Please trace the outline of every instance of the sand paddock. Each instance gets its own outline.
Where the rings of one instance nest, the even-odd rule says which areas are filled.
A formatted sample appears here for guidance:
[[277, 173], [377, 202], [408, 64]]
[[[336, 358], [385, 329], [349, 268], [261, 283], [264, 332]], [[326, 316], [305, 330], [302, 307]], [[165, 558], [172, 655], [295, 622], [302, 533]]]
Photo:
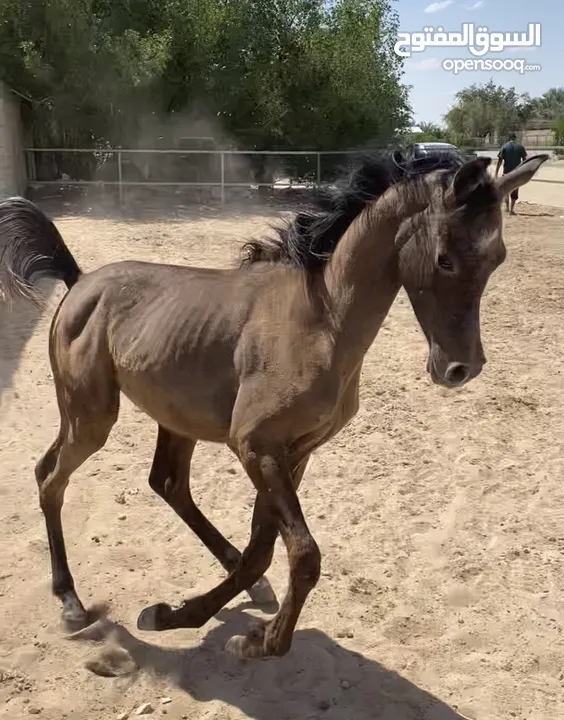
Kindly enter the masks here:
[[[141, 704], [151, 703], [154, 717], [196, 720], [453, 720], [464, 717], [486, 720], [553, 720], [564, 715], [564, 481], [563, 469], [564, 211], [520, 203], [520, 216], [506, 220], [507, 263], [493, 275], [483, 303], [483, 336], [488, 362], [481, 377], [457, 393], [433, 387], [425, 373], [426, 344], [402, 292], [364, 365], [360, 412], [352, 424], [312, 459], [300, 492], [306, 516], [323, 553], [322, 579], [304, 609], [291, 653], [279, 661], [241, 662], [223, 653], [224, 642], [243, 627], [253, 609], [240, 610], [241, 596], [227, 612], [201, 629], [142, 635], [134, 627], [139, 610], [161, 599], [172, 603], [209, 588], [223, 576], [218, 563], [146, 484], [157, 428], [124, 399], [120, 418], [105, 448], [73, 475], [63, 514], [70, 561], [84, 603], [108, 602], [110, 618], [119, 624], [116, 635], [97, 643], [65, 640], [60, 630], [58, 602], [50, 595], [47, 543], [33, 476], [33, 464], [55, 436], [58, 418], [47, 354], [47, 330], [61, 287], [55, 288], [44, 316], [20, 304], [0, 316], [0, 555], [0, 717], [18, 720], [32, 714], [48, 720], [108, 720], [134, 714]], [[171, 222], [102, 220], [87, 216], [55, 215], [58, 226], [83, 267], [89, 270], [111, 260], [132, 258], [223, 267], [235, 257], [239, 241], [262, 230], [277, 214], [266, 210], [234, 213], [204, 209]], [[199, 445], [193, 465], [194, 493], [202, 508], [233, 542], [242, 548], [248, 535], [253, 493], [239, 465], [223, 447]], [[85, 667], [89, 660], [125, 646], [130, 660], [120, 659], [120, 677], [101, 677]], [[279, 542], [269, 577], [280, 597], [286, 588], [286, 557]]]

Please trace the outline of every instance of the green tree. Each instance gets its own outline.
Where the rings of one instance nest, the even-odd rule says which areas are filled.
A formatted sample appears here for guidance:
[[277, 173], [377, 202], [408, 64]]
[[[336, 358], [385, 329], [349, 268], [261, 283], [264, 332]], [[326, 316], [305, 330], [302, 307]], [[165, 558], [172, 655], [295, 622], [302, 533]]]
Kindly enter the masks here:
[[171, 33], [166, 29], [144, 32], [128, 27], [119, 33], [108, 32], [106, 16], [96, 12], [96, 0], [82, 0], [76, 4], [73, 0], [7, 0], [0, 29], [0, 64], [2, 79], [29, 101], [27, 117], [34, 140], [39, 144], [49, 142], [58, 145], [86, 144], [93, 145], [114, 141], [123, 131], [119, 110], [155, 78], [161, 75], [167, 59]]
[[195, 107], [206, 110], [240, 146], [264, 149], [278, 147], [336, 148], [388, 142], [397, 128], [405, 126], [409, 116], [407, 89], [401, 84], [402, 66], [393, 49], [399, 22], [389, 0], [339, 0], [331, 4], [313, 0], [129, 0], [4, 0], [0, 28], [0, 71], [2, 79], [29, 101], [27, 118], [34, 142], [40, 144], [98, 146], [133, 143], [139, 134], [139, 121], [151, 113], [157, 117]]
[[564, 117], [554, 122], [553, 128], [554, 130], [554, 134], [555, 144], [559, 146], [564, 146]]
[[452, 142], [451, 133], [446, 129], [436, 123], [428, 122], [422, 122], [417, 125], [421, 130], [421, 132], [410, 133], [408, 137], [408, 142], [412, 143], [433, 142]]
[[483, 138], [497, 134], [501, 137], [505, 136], [511, 130], [519, 126], [528, 110], [528, 96], [516, 93], [515, 88], [507, 88], [495, 85], [491, 80], [484, 85], [474, 84], [458, 92], [455, 97], [455, 103], [445, 116], [447, 127], [456, 138]]
[[532, 99], [530, 103], [531, 111], [531, 119], [539, 120], [554, 121], [564, 117], [564, 86], [557, 88], [552, 88], [545, 92], [542, 96]]

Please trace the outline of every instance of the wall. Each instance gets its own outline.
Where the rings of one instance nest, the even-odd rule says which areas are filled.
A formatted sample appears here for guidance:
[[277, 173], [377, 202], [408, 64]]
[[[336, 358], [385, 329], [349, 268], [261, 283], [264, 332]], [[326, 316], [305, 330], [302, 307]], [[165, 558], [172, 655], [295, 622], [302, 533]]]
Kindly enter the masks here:
[[522, 131], [520, 140], [527, 147], [542, 146], [546, 145], [550, 146], [555, 144], [554, 133], [551, 129], [527, 129]]
[[27, 183], [26, 177], [25, 162], [23, 150], [23, 133], [20, 114], [20, 108], [18, 99], [8, 88], [0, 83], [0, 199], [15, 195], [24, 195]]

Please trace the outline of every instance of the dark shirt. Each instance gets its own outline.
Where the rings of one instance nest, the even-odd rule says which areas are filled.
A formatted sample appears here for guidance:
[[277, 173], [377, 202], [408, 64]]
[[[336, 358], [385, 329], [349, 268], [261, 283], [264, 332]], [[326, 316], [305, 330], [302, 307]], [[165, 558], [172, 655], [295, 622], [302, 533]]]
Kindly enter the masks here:
[[527, 154], [525, 148], [519, 143], [514, 141], [510, 141], [503, 145], [497, 157], [503, 159], [503, 173], [505, 174], [510, 172], [520, 165], [522, 161], [526, 160]]

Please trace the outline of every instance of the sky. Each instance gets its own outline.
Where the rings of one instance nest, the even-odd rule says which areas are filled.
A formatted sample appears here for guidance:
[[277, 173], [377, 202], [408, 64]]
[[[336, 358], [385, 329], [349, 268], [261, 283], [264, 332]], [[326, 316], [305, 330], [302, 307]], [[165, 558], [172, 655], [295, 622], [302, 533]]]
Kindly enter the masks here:
[[474, 57], [466, 48], [430, 47], [405, 59], [403, 83], [412, 86], [410, 97], [415, 122], [442, 122], [458, 91], [474, 83], [486, 83], [492, 78], [495, 84], [515, 88], [518, 93], [528, 92], [533, 96], [541, 95], [550, 88], [564, 86], [564, 37], [562, 33], [562, 21], [564, 17], [564, 0], [396, 0], [394, 6], [400, 17], [400, 32], [422, 32], [425, 27], [430, 26], [436, 29], [440, 24], [446, 32], [460, 32], [463, 22], [487, 27], [489, 32], [526, 32], [528, 23], [541, 23], [541, 47], [505, 49], [500, 53], [490, 53], [484, 58], [499, 59], [524, 58], [529, 64], [540, 64], [541, 71], [529, 71], [522, 74], [513, 70], [484, 71], [475, 69], [454, 74], [443, 69], [441, 63], [448, 58], [468, 59]]

